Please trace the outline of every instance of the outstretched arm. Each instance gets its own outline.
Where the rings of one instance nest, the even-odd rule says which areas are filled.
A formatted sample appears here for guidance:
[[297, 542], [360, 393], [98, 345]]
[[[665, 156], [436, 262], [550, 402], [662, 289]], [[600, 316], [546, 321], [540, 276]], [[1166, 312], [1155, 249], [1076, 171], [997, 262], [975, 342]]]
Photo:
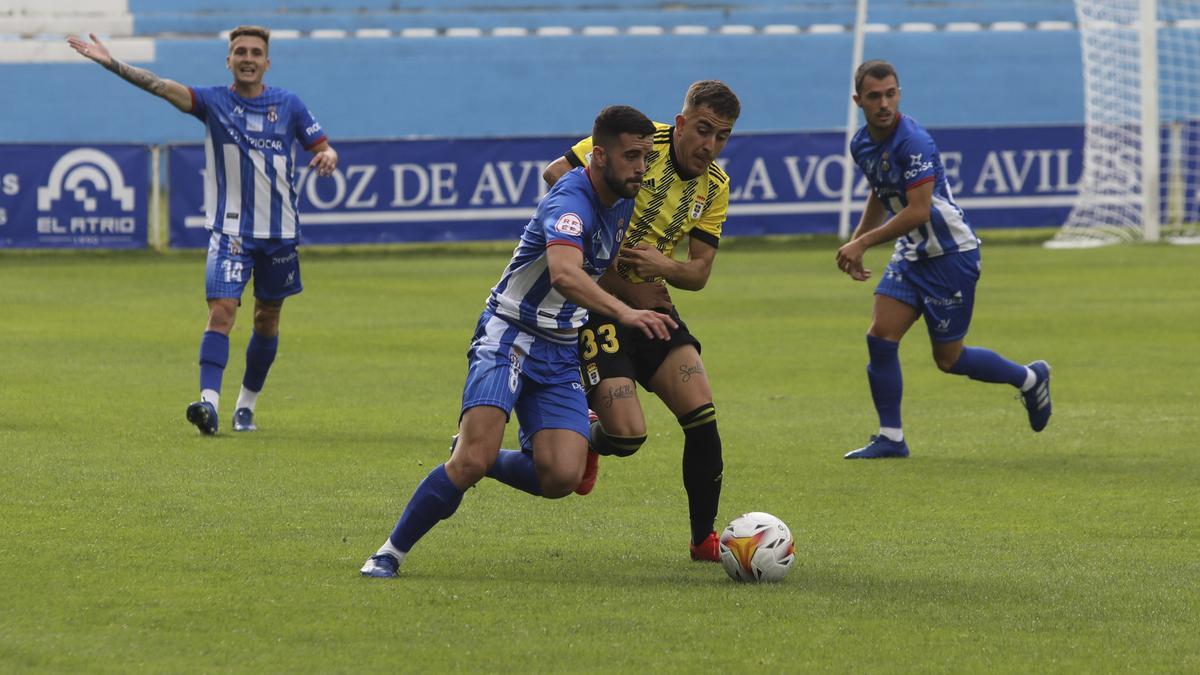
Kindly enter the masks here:
[[89, 34], [90, 43], [75, 36], [68, 36], [68, 43], [79, 54], [94, 61], [134, 85], [166, 100], [182, 112], [190, 112], [192, 108], [192, 98], [188, 88], [174, 81], [161, 78], [149, 70], [131, 66], [112, 57], [107, 47], [93, 34]]

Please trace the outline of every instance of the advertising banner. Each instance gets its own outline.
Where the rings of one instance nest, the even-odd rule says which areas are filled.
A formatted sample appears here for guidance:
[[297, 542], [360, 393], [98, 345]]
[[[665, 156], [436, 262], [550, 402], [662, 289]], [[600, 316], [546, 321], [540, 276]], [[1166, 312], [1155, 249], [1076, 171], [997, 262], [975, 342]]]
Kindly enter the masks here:
[[143, 145], [108, 145], [15, 144], [0, 146], [0, 248], [142, 248], [148, 244], [148, 197], [150, 190], [150, 148]]
[[[305, 243], [332, 244], [516, 239], [547, 189], [541, 178], [542, 169], [576, 143], [576, 137], [547, 138], [410, 140], [335, 142], [341, 161], [336, 175], [324, 179], [303, 169], [299, 176], [301, 236]], [[1082, 127], [1081, 126], [933, 129], [955, 198], [975, 228], [1060, 226], [1072, 205], [1081, 170]], [[798, 133], [734, 134], [719, 161], [731, 178], [731, 206], [725, 234], [747, 236], [771, 234], [836, 233], [844, 173], [842, 155], [844, 136], [835, 132]], [[207, 241], [203, 203], [204, 152], [201, 145], [182, 145], [168, 150], [171, 246], [204, 246]], [[867, 195], [867, 183], [857, 171], [853, 193], [854, 217]]]

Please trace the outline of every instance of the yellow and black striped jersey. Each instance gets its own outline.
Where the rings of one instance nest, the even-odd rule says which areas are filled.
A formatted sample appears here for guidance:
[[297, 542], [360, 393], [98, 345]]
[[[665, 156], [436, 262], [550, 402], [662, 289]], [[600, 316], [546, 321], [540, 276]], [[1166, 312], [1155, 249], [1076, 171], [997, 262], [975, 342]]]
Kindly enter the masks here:
[[[715, 162], [702, 175], [686, 180], [678, 174], [673, 159], [673, 126], [656, 122], [652, 149], [647, 158], [647, 170], [636, 198], [632, 220], [626, 234], [624, 245], [632, 246], [642, 242], [654, 246], [668, 257], [672, 257], [675, 246], [685, 234], [716, 248], [728, 210], [729, 194], [729, 177]], [[590, 162], [593, 143], [589, 136], [575, 145], [564, 156], [572, 166], [584, 166]], [[616, 264], [617, 271], [630, 282], [641, 282], [627, 265]]]

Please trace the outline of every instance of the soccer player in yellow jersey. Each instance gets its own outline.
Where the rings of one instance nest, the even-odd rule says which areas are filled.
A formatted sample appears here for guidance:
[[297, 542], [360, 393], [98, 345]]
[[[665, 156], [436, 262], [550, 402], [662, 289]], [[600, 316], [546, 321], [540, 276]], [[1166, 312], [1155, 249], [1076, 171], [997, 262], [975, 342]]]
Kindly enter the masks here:
[[[715, 162], [728, 141], [740, 112], [740, 101], [724, 82], [704, 79], [691, 85], [673, 125], [657, 123], [648, 165], [617, 263], [602, 276], [600, 285], [635, 308], [657, 310], [671, 316], [678, 325], [668, 341], [648, 339], [619, 325], [614, 319], [594, 312], [579, 336], [583, 379], [596, 419], [591, 422], [589, 464], [577, 492], [586, 495], [595, 485], [598, 455], [632, 456], [647, 439], [645, 419], [637, 397], [635, 382], [657, 395], [677, 418], [684, 432], [683, 479], [689, 502], [692, 559], [719, 561], [718, 541], [713, 528], [719, 501], [723, 464], [710, 383], [700, 357], [700, 346], [676, 311], [666, 286], [693, 291], [703, 289], [709, 278], [728, 208], [729, 178]], [[543, 176], [550, 185], [571, 168], [589, 163], [593, 141], [588, 137], [546, 168]], [[672, 254], [683, 237], [688, 236], [686, 260], [676, 260]]]

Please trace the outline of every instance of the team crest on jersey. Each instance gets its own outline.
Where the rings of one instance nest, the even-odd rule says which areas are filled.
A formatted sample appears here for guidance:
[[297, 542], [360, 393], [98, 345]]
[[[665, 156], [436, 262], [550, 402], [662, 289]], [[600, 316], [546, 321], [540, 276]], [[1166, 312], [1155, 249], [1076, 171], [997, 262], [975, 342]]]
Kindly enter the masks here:
[[572, 236], [578, 236], [582, 235], [583, 229], [583, 225], [582, 221], [578, 215], [574, 213], [566, 213], [559, 217], [555, 224], [554, 229], [559, 232]]
[[887, 151], [882, 152], [881, 161], [882, 159], [881, 167], [882, 171], [886, 172], [890, 171], [890, 165], [888, 160], [889, 156]]
[[689, 215], [690, 219], [695, 220], [700, 218], [704, 211], [706, 201], [706, 197], [703, 195], [696, 195]]
[[589, 383], [592, 387], [598, 385], [601, 379], [598, 370], [597, 364], [591, 363], [586, 366], [588, 384]]
[[266, 116], [267, 121], [273, 124], [278, 121], [278, 115], [277, 110], [275, 106], [270, 106], [267, 111]]

